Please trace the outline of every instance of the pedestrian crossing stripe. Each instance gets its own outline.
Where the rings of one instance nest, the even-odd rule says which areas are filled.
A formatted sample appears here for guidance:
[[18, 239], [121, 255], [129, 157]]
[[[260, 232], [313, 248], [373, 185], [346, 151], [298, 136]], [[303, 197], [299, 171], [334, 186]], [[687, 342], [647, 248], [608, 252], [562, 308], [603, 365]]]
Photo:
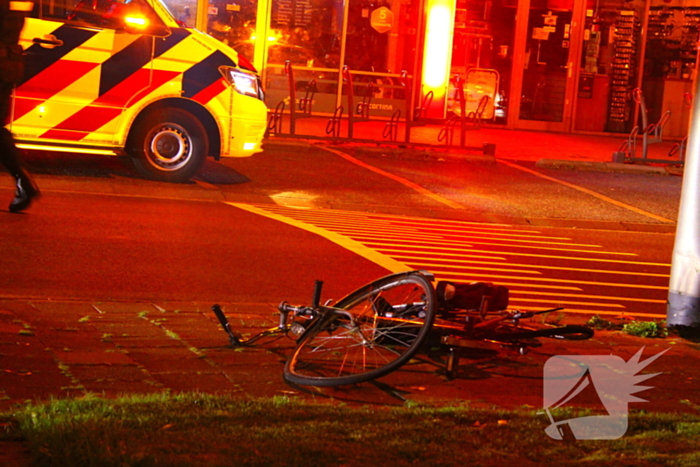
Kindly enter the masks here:
[[[653, 318], [666, 318], [662, 312], [666, 302], [671, 264], [642, 261], [636, 253], [611, 250], [601, 245], [578, 243], [569, 238], [548, 236], [536, 230], [504, 224], [487, 224], [324, 209], [307, 209], [274, 205], [227, 203], [232, 206], [315, 233], [393, 272], [424, 268], [432, 272], [437, 279], [459, 282], [490, 281], [509, 287], [511, 305], [533, 310], [543, 310], [563, 306], [567, 313], [610, 315], [640, 315]], [[610, 294], [605, 295], [588, 292], [592, 287], [610, 289]], [[635, 307], [644, 307], [644, 313], [636, 312]], [[591, 280], [591, 273], [601, 280]], [[593, 267], [575, 267], [588, 264]]]

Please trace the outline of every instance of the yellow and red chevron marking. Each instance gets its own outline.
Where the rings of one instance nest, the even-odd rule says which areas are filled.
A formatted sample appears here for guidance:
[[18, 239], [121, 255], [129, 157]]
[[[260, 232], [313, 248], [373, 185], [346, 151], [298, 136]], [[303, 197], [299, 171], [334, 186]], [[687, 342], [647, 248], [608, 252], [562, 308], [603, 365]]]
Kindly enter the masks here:
[[16, 90], [13, 123], [17, 128], [29, 128], [28, 132], [42, 139], [76, 141], [92, 139], [114, 140], [110, 135], [116, 131], [117, 123], [126, 108], [161, 97], [183, 96], [207, 105], [229, 87], [217, 67], [224, 65], [235, 66], [231, 58], [217, 50], [211, 50], [192, 37], [192, 33], [185, 29], [174, 28], [171, 35], [155, 42], [153, 37], [133, 34], [116, 34], [110, 29], [87, 29], [57, 22], [32, 20], [23, 33], [24, 45], [36, 37], [51, 37], [61, 41], [64, 45], [51, 48], [32, 43], [27, 49], [27, 68], [24, 79]]
[[162, 84], [174, 78], [178, 74], [171, 72], [154, 71], [150, 86], [143, 87], [149, 80], [150, 71], [141, 69], [104, 94], [94, 100], [91, 104], [84, 107], [52, 129], [42, 134], [40, 138], [51, 139], [72, 140], [77, 141], [82, 139], [115, 119], [121, 115], [124, 107], [128, 105], [129, 101], [137, 102]]

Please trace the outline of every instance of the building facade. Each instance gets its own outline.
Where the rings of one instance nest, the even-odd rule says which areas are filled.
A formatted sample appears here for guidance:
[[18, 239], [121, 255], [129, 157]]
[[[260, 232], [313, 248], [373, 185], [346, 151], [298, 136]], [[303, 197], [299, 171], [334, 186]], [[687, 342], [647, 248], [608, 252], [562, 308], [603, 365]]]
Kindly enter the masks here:
[[[484, 116], [489, 124], [510, 128], [598, 134], [627, 133], [635, 126], [665, 120], [664, 135], [680, 139], [686, 135], [696, 76], [700, 19], [700, 0], [254, 0], [165, 0], [176, 17], [185, 23], [207, 32], [246, 55], [263, 75], [267, 107], [273, 109], [290, 94], [284, 67], [287, 60], [293, 65], [297, 95], [314, 81], [314, 113], [330, 115], [345, 102], [343, 87], [344, 73], [351, 73], [356, 88], [366, 83], [373, 96], [372, 114], [389, 118], [398, 109], [424, 107], [423, 117], [440, 121], [461, 110], [454, 100], [456, 86], [464, 86], [467, 110], [476, 106], [483, 95], [489, 96]], [[640, 111], [642, 98], [647, 111], [644, 119]]]

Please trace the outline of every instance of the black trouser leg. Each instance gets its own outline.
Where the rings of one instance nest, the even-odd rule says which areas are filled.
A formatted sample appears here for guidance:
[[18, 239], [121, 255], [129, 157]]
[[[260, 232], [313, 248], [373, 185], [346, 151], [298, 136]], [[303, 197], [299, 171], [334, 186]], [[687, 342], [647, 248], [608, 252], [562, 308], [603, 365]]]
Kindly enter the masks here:
[[13, 136], [9, 130], [5, 128], [10, 112], [11, 96], [13, 85], [0, 82], [0, 126], [0, 161], [15, 178], [19, 177], [23, 171], [23, 164], [20, 150], [16, 147]]
[[15, 145], [12, 133], [3, 126], [0, 130], [0, 160], [10, 174], [17, 178], [23, 173], [23, 164], [20, 150]]

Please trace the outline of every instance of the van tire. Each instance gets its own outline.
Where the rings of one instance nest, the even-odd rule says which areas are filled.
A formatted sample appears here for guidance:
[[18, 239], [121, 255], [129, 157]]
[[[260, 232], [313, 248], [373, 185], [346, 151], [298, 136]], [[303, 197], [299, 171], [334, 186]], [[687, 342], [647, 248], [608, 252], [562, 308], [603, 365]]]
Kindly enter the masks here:
[[134, 124], [128, 147], [128, 152], [132, 159], [135, 166], [141, 174], [150, 179], [169, 182], [185, 182], [194, 176], [202, 165], [209, 151], [209, 140], [206, 130], [200, 121], [190, 113], [181, 109], [167, 108], [153, 111], [139, 118]]

